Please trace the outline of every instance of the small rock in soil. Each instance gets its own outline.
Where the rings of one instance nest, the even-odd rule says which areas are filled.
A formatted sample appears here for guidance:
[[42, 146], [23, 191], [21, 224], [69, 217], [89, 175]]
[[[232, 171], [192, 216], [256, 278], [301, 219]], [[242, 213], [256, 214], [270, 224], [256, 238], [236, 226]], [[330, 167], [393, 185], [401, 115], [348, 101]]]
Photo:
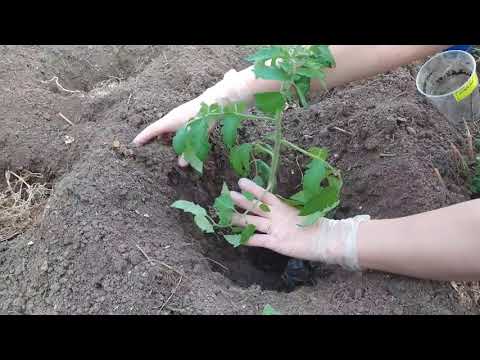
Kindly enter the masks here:
[[42, 272], [46, 272], [48, 269], [48, 262], [46, 259], [42, 264], [40, 268], [40, 269]]
[[356, 182], [353, 188], [356, 193], [363, 193], [367, 190], [368, 186], [368, 184], [367, 182], [363, 182], [359, 181], [361, 182]]
[[365, 143], [365, 148], [370, 151], [376, 150], [379, 145], [378, 140], [375, 138], [369, 138]]
[[403, 308], [399, 307], [397, 309], [396, 307], [393, 311], [394, 315], [403, 315], [404, 313]]
[[407, 127], [406, 129], [409, 134], [412, 135], [416, 135], [416, 130], [412, 127]]

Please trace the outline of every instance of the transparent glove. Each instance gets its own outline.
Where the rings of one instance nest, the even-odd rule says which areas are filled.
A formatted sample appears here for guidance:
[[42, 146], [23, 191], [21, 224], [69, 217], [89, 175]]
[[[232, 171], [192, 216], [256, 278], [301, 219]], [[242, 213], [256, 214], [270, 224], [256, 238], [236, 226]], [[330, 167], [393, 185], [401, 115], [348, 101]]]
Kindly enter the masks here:
[[259, 208], [260, 203], [246, 199], [242, 194], [232, 191], [231, 196], [236, 206], [245, 210], [251, 210], [251, 215], [235, 215], [232, 222], [238, 226], [254, 225], [258, 232], [251, 237], [247, 245], [267, 248], [290, 257], [307, 260], [339, 265], [347, 269], [355, 271], [360, 270], [357, 247], [357, 235], [359, 223], [371, 220], [367, 214], [344, 220], [334, 220], [323, 218], [313, 225], [306, 227], [299, 226], [301, 219], [298, 215], [298, 210], [286, 204], [275, 196], [248, 179], [241, 179], [238, 184], [242, 190], [249, 192], [269, 207], [270, 211], [266, 212]]
[[[189, 120], [197, 115], [203, 102], [209, 105], [216, 103], [223, 105], [231, 103], [243, 101], [249, 103], [253, 102], [254, 96], [248, 86], [249, 80], [254, 80], [254, 73], [249, 68], [239, 72], [232, 69], [225, 74], [223, 80], [207, 90], [200, 96], [172, 110], [166, 115], [154, 123], [150, 125], [137, 135], [132, 142], [138, 146], [146, 144], [155, 138], [161, 136], [174, 132], [183, 126]], [[180, 166], [186, 166], [187, 164], [183, 159], [179, 159]]]

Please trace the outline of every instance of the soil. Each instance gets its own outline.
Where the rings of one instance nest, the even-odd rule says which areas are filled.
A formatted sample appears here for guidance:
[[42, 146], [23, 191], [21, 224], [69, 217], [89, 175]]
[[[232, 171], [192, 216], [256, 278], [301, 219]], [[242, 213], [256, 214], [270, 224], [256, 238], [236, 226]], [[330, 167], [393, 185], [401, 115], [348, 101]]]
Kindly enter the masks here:
[[[265, 250], [245, 248], [234, 249], [220, 237], [203, 235], [197, 231], [189, 216], [169, 207], [178, 197], [208, 205], [218, 193], [224, 180], [233, 188], [237, 179], [228, 168], [224, 151], [218, 140], [201, 179], [194, 171], [177, 168], [175, 155], [170, 146], [159, 141], [139, 149], [127, 145], [139, 131], [175, 107], [197, 96], [214, 84], [231, 68], [240, 69], [248, 65], [243, 59], [252, 49], [235, 46], [4, 46], [0, 50], [0, 172], [27, 170], [43, 174], [53, 191], [36, 223], [23, 234], [0, 244], [0, 313], [11, 314], [259, 314], [266, 303], [285, 314], [455, 314], [478, 313], [478, 304], [462, 305], [450, 283], [417, 280], [375, 272], [351, 273], [334, 267], [315, 264], [316, 284], [285, 292], [280, 288], [280, 275], [288, 259]], [[399, 217], [438, 208], [470, 199], [468, 185], [450, 154], [450, 141], [465, 151], [464, 131], [453, 127], [416, 92], [414, 77], [419, 66], [411, 66], [329, 92], [308, 109], [289, 109], [285, 123], [287, 139], [301, 146], [325, 146], [331, 151], [331, 159], [343, 173], [345, 181], [341, 206], [335, 214], [337, 219], [367, 213], [375, 218]], [[305, 159], [287, 153], [280, 177], [279, 192], [287, 196], [295, 191]], [[241, 134], [246, 139], [266, 130], [263, 124], [252, 122]], [[434, 166], [440, 171], [444, 184], [435, 176]], [[64, 91], [50, 80], [56, 76]], [[70, 125], [59, 113], [75, 124]]]

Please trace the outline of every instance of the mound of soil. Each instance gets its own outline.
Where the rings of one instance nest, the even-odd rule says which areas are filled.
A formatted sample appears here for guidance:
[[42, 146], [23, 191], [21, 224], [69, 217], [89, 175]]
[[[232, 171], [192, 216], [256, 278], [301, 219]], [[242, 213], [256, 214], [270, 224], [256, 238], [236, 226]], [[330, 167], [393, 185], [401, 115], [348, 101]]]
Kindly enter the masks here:
[[[216, 144], [218, 151], [208, 160], [204, 177], [177, 167], [175, 154], [169, 145], [157, 142], [142, 148], [132, 148], [128, 144], [140, 130], [176, 106], [197, 96], [218, 81], [229, 68], [245, 68], [244, 57], [251, 51], [247, 48], [234, 46], [108, 46], [40, 47], [0, 47], [0, 127], [0, 171], [26, 169], [44, 174], [54, 190], [36, 224], [23, 234], [0, 244], [0, 313], [69, 314], [85, 313], [128, 314], [258, 314], [267, 302], [284, 314], [441, 314], [478, 312], [477, 307], [467, 308], [460, 305], [451, 284], [416, 280], [373, 272], [359, 274], [316, 264], [316, 285], [301, 287], [290, 293], [279, 291], [279, 278], [286, 262], [286, 258], [261, 249], [232, 249], [221, 237], [203, 235], [196, 230], [189, 216], [168, 207], [178, 197], [208, 205], [218, 193], [224, 180], [234, 187], [236, 179], [228, 168], [220, 143]], [[463, 132], [453, 127], [417, 95], [413, 78], [416, 68], [410, 67], [332, 91], [308, 109], [289, 109], [285, 125], [287, 138], [302, 146], [327, 146], [345, 179], [342, 207], [336, 213], [338, 219], [364, 213], [376, 218], [396, 217], [433, 209], [467, 200], [470, 195], [449, 154], [449, 141], [464, 149]], [[305, 159], [288, 154], [281, 172], [279, 191], [287, 195], [295, 191]], [[246, 139], [267, 130], [264, 125], [252, 122], [242, 134]], [[445, 187], [435, 175], [434, 167], [440, 170]], [[55, 77], [66, 91], [50, 80]]]

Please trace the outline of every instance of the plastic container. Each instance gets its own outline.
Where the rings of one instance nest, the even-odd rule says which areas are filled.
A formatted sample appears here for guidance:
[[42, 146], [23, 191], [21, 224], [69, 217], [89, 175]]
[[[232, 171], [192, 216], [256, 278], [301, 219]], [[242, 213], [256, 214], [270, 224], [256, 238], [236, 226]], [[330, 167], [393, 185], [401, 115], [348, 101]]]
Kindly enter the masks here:
[[417, 76], [416, 83], [418, 91], [429, 99], [438, 110], [451, 122], [456, 125], [463, 125], [464, 121], [471, 122], [479, 120], [480, 116], [480, 98], [478, 86], [478, 77], [476, 71], [476, 62], [472, 55], [467, 52], [459, 50], [452, 50], [440, 53], [434, 56], [422, 66]]

